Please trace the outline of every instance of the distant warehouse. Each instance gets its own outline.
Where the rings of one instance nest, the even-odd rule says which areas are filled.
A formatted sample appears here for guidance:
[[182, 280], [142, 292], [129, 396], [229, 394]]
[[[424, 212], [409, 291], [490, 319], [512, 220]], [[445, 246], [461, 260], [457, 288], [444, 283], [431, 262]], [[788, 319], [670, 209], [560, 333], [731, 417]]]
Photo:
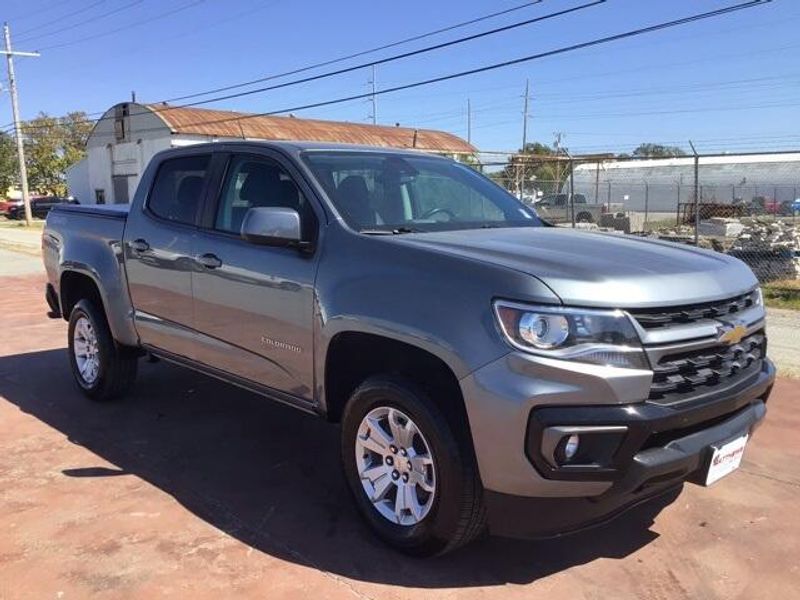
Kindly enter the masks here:
[[[694, 157], [681, 157], [677, 158], [633, 160], [611, 160], [581, 164], [574, 169], [574, 192], [585, 195], [588, 202], [623, 204], [627, 210], [642, 211], [646, 202], [651, 212], [674, 212], [679, 203], [694, 202]], [[701, 202], [718, 203], [750, 203], [758, 201], [792, 202], [800, 193], [800, 153], [775, 153], [708, 156], [699, 158], [699, 189]]]
[[455, 157], [474, 154], [477, 150], [466, 141], [450, 133], [432, 130], [284, 117], [252, 115], [229, 111], [131, 103], [118, 104], [109, 109], [97, 122], [87, 141], [87, 157], [68, 170], [67, 181], [70, 193], [82, 203], [127, 203], [131, 200], [143, 171], [154, 154], [167, 148], [205, 142], [237, 140], [300, 140], [348, 143], [397, 148], [407, 148]]

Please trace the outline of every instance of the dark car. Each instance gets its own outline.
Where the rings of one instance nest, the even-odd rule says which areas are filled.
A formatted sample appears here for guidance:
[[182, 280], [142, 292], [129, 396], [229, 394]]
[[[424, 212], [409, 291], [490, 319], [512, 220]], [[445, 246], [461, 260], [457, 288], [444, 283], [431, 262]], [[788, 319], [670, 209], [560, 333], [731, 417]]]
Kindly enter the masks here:
[[[74, 198], [64, 198], [48, 196], [46, 197], [35, 197], [30, 199], [32, 216], [38, 218], [45, 218], [49, 212], [54, 206], [64, 204], [79, 204]], [[21, 201], [11, 202], [6, 211], [6, 216], [10, 219], [24, 220], [25, 214], [23, 202]]]

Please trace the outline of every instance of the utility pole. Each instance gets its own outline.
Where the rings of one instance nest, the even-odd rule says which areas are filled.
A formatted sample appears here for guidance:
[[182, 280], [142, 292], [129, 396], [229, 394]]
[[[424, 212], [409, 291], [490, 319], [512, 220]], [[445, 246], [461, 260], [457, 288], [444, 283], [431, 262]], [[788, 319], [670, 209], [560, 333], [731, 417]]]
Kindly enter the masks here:
[[19, 167], [19, 172], [26, 223], [29, 227], [32, 223], [32, 215], [28, 188], [27, 173], [19, 113], [18, 98], [13, 60], [13, 56], [39, 57], [39, 52], [32, 52], [12, 51], [10, 31], [8, 23], [4, 23], [4, 32], [5, 48], [3, 52], [6, 56], [7, 60], [9, 87], [11, 97], [15, 136], [17, 148]]
[[696, 248], [699, 243], [700, 206], [700, 197], [701, 195], [699, 183], [699, 155], [692, 141], [689, 139], [689, 144], [692, 150], [694, 157], [694, 241]]
[[371, 117], [373, 125], [376, 125], [378, 116], [376, 89], [376, 67], [373, 63], [371, 71], [371, 78], [369, 82], [371, 86], [371, 100], [372, 110]]
[[[556, 171], [556, 182], [559, 187], [561, 183], [560, 180], [561, 171], [560, 166], [560, 161], [559, 157], [561, 149], [561, 145], [563, 137], [563, 132], [555, 132], [554, 134], [555, 138], [554, 143], [554, 154], [556, 159], [555, 163]], [[555, 193], [557, 193], [561, 190], [557, 189]]]
[[529, 79], [526, 78], [525, 92], [524, 96], [523, 113], [522, 145], [521, 150], [521, 163], [517, 170], [517, 187], [519, 199], [522, 199], [524, 184], [525, 171], [527, 155], [526, 151], [527, 139], [527, 125], [528, 117], [529, 95]]
[[522, 139], [522, 152], [525, 153], [526, 151], [527, 139], [527, 127], [529, 107], [529, 81], [530, 80], [526, 79], [525, 93], [524, 98], [523, 120]]
[[471, 107], [471, 102], [469, 98], [467, 100], [467, 140], [471, 145], [472, 116]]

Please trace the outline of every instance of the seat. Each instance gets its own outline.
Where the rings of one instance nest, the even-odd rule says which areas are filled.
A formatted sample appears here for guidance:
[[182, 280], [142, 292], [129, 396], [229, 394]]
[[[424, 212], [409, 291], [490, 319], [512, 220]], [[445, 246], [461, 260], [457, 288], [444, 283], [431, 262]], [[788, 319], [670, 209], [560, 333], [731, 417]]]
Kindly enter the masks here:
[[340, 182], [337, 188], [336, 195], [339, 206], [355, 221], [360, 225], [373, 225], [377, 224], [377, 216], [370, 203], [370, 195], [365, 181], [362, 176], [354, 175], [350, 175]]
[[278, 192], [280, 181], [279, 172], [277, 168], [272, 166], [260, 163], [250, 163], [240, 171], [247, 173], [247, 177], [242, 185], [239, 195], [240, 199], [244, 200], [248, 203], [250, 208], [255, 207], [274, 206], [273, 201]]
[[203, 189], [204, 181], [203, 176], [185, 176], [179, 184], [175, 200], [175, 209], [173, 219], [184, 223], [193, 223], [194, 221], [201, 194]]

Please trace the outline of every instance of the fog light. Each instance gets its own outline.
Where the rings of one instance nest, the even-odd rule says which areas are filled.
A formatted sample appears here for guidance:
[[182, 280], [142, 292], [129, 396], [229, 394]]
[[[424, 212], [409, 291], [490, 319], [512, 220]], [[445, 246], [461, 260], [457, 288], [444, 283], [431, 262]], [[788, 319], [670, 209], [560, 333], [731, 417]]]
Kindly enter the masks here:
[[579, 435], [575, 434], [571, 434], [567, 440], [564, 447], [564, 456], [567, 461], [571, 460], [576, 454], [578, 450], [580, 440]]

